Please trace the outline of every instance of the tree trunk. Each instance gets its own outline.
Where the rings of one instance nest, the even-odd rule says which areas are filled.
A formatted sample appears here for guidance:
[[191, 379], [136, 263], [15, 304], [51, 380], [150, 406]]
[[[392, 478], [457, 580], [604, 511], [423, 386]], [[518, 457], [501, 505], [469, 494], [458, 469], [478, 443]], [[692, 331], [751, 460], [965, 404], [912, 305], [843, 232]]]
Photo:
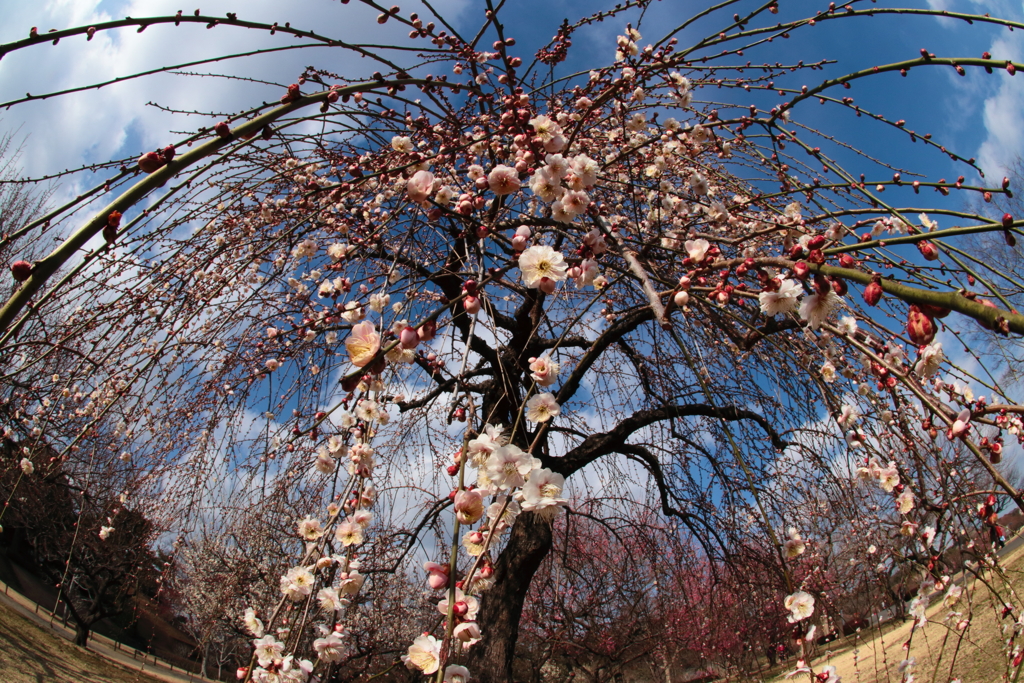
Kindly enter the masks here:
[[90, 633], [90, 628], [79, 621], [76, 621], [75, 628], [75, 635], [74, 644], [84, 648], [87, 646], [88, 640]]
[[510, 534], [508, 544], [495, 563], [494, 586], [484, 594], [477, 620], [482, 634], [481, 641], [471, 648], [468, 666], [474, 679], [482, 683], [506, 683], [513, 680], [512, 667], [523, 604], [534, 574], [552, 546], [552, 524], [532, 513], [524, 512], [518, 518]]

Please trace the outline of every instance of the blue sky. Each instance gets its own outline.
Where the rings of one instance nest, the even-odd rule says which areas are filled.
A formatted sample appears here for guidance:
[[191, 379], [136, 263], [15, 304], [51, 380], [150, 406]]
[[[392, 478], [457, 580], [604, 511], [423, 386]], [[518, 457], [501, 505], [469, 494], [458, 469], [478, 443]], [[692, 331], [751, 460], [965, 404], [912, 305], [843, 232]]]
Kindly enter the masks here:
[[[277, 96], [277, 86], [160, 75], [48, 101], [18, 105], [0, 115], [0, 126], [28, 137], [23, 164], [29, 173], [38, 174], [119, 156], [133, 156], [175, 138], [168, 131], [194, 126], [196, 119], [178, 120], [146, 104], [150, 102], [197, 111], [235, 111]], [[907, 127], [931, 133], [961, 154], [978, 158], [993, 174], [1024, 147], [1018, 116], [1024, 97], [1005, 72], [988, 76], [975, 69], [962, 78], [948, 68], [921, 69], [904, 79], [892, 74], [855, 85], [848, 93], [865, 107], [908, 122]], [[193, 25], [181, 27], [155, 26], [140, 35], [130, 28], [98, 35], [90, 43], [79, 37], [6, 55], [0, 62], [0, 101], [120, 76], [142, 69], [288, 42], [284, 37], [225, 27], [209, 30]], [[823, 72], [793, 74], [790, 85], [814, 85], [816, 78], [916, 56], [922, 46], [941, 56], [980, 56], [986, 49], [999, 58], [1024, 58], [1020, 32], [939, 18], [882, 16], [822, 23], [745, 55], [755, 63], [836, 58], [841, 63]], [[341, 6], [336, 0], [252, 1], [243, 4], [211, 1], [200, 4], [204, 14], [218, 15], [237, 10], [242, 19], [286, 22], [351, 41], [369, 36], [373, 42], [406, 41], [404, 29], [391, 22], [382, 28], [375, 23], [376, 12], [356, 2]], [[179, 8], [192, 12], [177, 0], [54, 0], [34, 3], [8, 3], [0, 33], [0, 43], [25, 37], [31, 25], [45, 30], [96, 23], [105, 19], [171, 14]], [[598, 7], [585, 0], [514, 0], [502, 10], [507, 34], [517, 37], [515, 52], [528, 61], [539, 45], [551, 39], [563, 17], [573, 21]], [[347, 74], [363, 72], [370, 63], [324, 47], [213, 65], [205, 70], [244, 75], [279, 83], [289, 83], [309, 63]], [[560, 67], [586, 69], [609, 63], [625, 19], [617, 17], [582, 29], [575, 37], [570, 61]], [[652, 4], [640, 24], [645, 43], [659, 38], [693, 11], [693, 4], [664, 0]], [[1023, 4], [1006, 0], [931, 0], [905, 3], [912, 7], [988, 13], [1024, 20]], [[901, 139], [847, 115], [841, 122], [843, 139], [871, 153], [887, 151]], [[486, 5], [479, 0], [443, 0], [432, 4], [466, 35], [475, 33]], [[900, 153], [912, 167], [925, 163], [937, 178], [966, 172], [920, 144]], [[835, 128], [836, 107], [804, 106], [795, 117], [802, 123]], [[732, 15], [732, 6], [681, 34], [680, 45], [716, 29]], [[776, 20], [785, 20], [827, 4], [785, 1]], [[741, 12], [760, 3], [738, 2], [735, 9]], [[404, 3], [402, 11], [414, 11], [416, 3]], [[873, 7], [896, 5], [885, 1]]]

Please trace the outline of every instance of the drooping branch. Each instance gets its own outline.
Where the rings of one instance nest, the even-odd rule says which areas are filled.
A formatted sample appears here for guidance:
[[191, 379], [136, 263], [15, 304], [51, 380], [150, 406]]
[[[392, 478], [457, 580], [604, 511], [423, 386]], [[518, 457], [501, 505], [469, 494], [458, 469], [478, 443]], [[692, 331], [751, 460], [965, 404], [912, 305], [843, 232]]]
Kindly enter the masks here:
[[765, 432], [774, 448], [781, 450], [790, 444], [781, 438], [769, 421], [764, 417], [754, 412], [734, 406], [715, 407], [704, 404], [680, 404], [653, 409], [641, 410], [622, 420], [611, 430], [591, 435], [580, 444], [570, 450], [563, 457], [547, 457], [543, 464], [564, 476], [568, 476], [604, 456], [618, 452], [632, 434], [643, 428], [662, 421], [687, 417], [705, 417], [730, 421], [750, 420], [758, 424]]

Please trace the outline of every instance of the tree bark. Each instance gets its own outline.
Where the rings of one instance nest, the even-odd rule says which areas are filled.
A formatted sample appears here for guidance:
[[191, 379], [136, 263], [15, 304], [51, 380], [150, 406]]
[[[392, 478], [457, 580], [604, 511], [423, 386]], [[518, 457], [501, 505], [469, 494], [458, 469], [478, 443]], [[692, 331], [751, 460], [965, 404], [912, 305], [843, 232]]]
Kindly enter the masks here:
[[494, 586], [484, 594], [477, 620], [481, 630], [481, 641], [471, 648], [468, 666], [474, 679], [482, 683], [506, 683], [513, 680], [512, 667], [523, 605], [532, 579], [541, 562], [552, 547], [552, 524], [527, 511], [519, 516], [511, 532], [508, 544], [495, 563]]
[[74, 644], [84, 648], [87, 646], [88, 640], [90, 633], [90, 628], [81, 622], [76, 621], [75, 628], [75, 635]]

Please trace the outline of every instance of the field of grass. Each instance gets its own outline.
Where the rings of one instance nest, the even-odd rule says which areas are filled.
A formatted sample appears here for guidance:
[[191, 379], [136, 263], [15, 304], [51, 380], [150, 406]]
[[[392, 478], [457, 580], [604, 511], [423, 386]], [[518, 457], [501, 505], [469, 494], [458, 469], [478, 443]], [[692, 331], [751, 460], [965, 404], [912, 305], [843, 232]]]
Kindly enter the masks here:
[[[826, 665], [833, 665], [844, 683], [900, 683], [906, 674], [912, 674], [914, 683], [946, 683], [958, 679], [963, 683], [994, 683], [1008, 680], [1013, 681], [1020, 671], [1009, 667], [1002, 643], [1013, 634], [1013, 618], [1002, 618], [1002, 605], [982, 582], [969, 576], [961, 601], [949, 608], [939, 598], [926, 612], [929, 623], [923, 628], [913, 629], [912, 622], [896, 620], [829, 644], [820, 649], [812, 661], [816, 672]], [[1014, 604], [1019, 605], [1024, 594], [1024, 547], [1002, 559], [1009, 585], [987, 572], [982, 577], [1004, 595], [1015, 592]], [[805, 675], [787, 679], [780, 675], [773, 683], [807, 680]], [[909, 669], [901, 670], [901, 663], [912, 658], [915, 662]], [[964, 630], [957, 629], [958, 622], [967, 619], [970, 625]], [[1022, 633], [1015, 642], [1023, 643]]]
[[37, 626], [13, 611], [4, 604], [0, 602], [0, 680], [4, 683], [165, 683], [162, 679], [155, 678], [141, 672], [134, 672], [116, 665], [61, 638]]

